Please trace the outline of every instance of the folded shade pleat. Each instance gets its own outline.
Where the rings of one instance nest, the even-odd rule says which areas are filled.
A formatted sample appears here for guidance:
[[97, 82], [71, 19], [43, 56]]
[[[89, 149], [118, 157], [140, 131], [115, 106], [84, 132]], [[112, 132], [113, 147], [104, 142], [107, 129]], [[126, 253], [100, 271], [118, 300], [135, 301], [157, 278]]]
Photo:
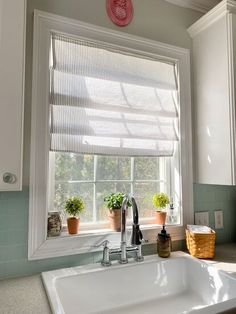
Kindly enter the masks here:
[[51, 146], [53, 151], [72, 152], [78, 152], [78, 146], [84, 154], [106, 155], [121, 156], [145, 156], [156, 157], [156, 153], [158, 150], [158, 156], [172, 156], [174, 152], [174, 148], [175, 144], [171, 141], [159, 141], [151, 140], [135, 139], [137, 140], [130, 139], [110, 138], [106, 137], [90, 136], [85, 136], [62, 134], [58, 134], [53, 133], [51, 137]]
[[74, 39], [60, 35], [53, 34], [52, 38], [53, 58], [53, 68], [59, 71], [68, 73], [113, 81], [123, 82], [141, 86], [149, 86], [172, 90], [177, 90], [177, 83], [174, 64], [161, 61], [155, 58], [149, 56], [133, 54], [119, 48], [112, 47], [103, 43], [89, 42], [84, 40]]

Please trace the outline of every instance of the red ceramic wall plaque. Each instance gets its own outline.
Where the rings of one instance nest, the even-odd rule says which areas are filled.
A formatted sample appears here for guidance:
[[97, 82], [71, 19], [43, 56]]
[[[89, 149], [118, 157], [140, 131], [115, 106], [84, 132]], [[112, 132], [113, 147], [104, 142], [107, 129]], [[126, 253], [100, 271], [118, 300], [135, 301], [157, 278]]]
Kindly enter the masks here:
[[109, 16], [113, 23], [114, 23], [119, 26], [124, 26], [130, 23], [132, 19], [133, 15], [133, 8], [132, 1], [130, 0], [107, 0], [106, 3], [106, 7], [108, 16]]

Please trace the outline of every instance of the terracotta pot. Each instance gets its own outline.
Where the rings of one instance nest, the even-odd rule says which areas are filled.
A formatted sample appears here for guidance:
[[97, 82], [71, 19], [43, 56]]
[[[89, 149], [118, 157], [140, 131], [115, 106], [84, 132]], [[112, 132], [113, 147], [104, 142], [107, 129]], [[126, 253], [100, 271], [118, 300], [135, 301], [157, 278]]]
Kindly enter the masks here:
[[114, 210], [110, 209], [108, 211], [108, 217], [110, 224], [110, 228], [114, 231], [120, 231], [121, 229], [121, 210], [119, 209]]
[[161, 225], [165, 225], [166, 219], [166, 217], [167, 213], [163, 211], [156, 211], [155, 214], [155, 218], [156, 224]]
[[79, 229], [80, 219], [75, 217], [69, 217], [71, 218], [67, 218], [68, 233], [71, 234], [77, 234]]

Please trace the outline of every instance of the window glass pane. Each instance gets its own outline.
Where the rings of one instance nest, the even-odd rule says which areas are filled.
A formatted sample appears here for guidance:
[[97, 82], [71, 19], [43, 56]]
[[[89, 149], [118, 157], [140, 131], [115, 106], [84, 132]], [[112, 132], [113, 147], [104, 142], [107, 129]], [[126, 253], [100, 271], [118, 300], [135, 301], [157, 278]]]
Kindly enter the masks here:
[[152, 203], [152, 198], [153, 194], [159, 191], [160, 187], [159, 188], [159, 183], [155, 182], [138, 182], [134, 183], [134, 195], [138, 206], [140, 217], [141, 218], [153, 217], [154, 215], [154, 211], [155, 209]]
[[110, 194], [111, 193], [121, 192], [126, 193], [130, 193], [130, 183], [122, 183], [118, 182], [114, 183], [108, 182], [104, 182], [106, 183], [97, 183], [97, 191], [96, 195], [97, 207], [97, 220], [100, 221], [107, 221], [107, 209], [105, 206], [104, 201], [104, 197]]
[[131, 159], [126, 157], [97, 156], [97, 179], [100, 180], [130, 180], [130, 169]]
[[168, 209], [167, 212], [167, 216], [166, 223], [171, 224], [180, 224], [180, 215], [179, 208], [176, 206], [174, 206], [174, 210], [172, 210]]
[[54, 202], [54, 206], [55, 210], [60, 211], [62, 215], [63, 221], [63, 223], [66, 223], [66, 214], [64, 209], [65, 203], [68, 198], [72, 196], [81, 196], [85, 203], [85, 208], [83, 212], [80, 217], [81, 217], [81, 223], [86, 222], [92, 222], [93, 220], [93, 183], [56, 183], [55, 186]]
[[[54, 161], [51, 165], [51, 188], [50, 211], [61, 211], [63, 218], [63, 223], [66, 224], [66, 215], [64, 210], [64, 206], [67, 199], [72, 196], [81, 196], [85, 202], [85, 210], [81, 215], [81, 224], [92, 222], [90, 223], [103, 222], [108, 223], [107, 212], [104, 202], [104, 197], [111, 193], [122, 192], [127, 194], [132, 192], [136, 200], [138, 206], [140, 218], [150, 218], [154, 217], [155, 209], [152, 204], [152, 200], [153, 194], [162, 190], [168, 191], [170, 187], [170, 183], [166, 175], [166, 169], [161, 169], [162, 179], [160, 184], [160, 166], [167, 167], [161, 158], [137, 157], [133, 158], [127, 157], [124, 158], [120, 157], [83, 155], [71, 153], [51, 153]], [[168, 223], [177, 223], [179, 220], [179, 214], [175, 207], [175, 217], [171, 219], [168, 218]], [[128, 211], [128, 219], [132, 219], [132, 210]], [[132, 167], [132, 159], [134, 162], [134, 167]], [[129, 182], [120, 182], [125, 180]], [[94, 192], [96, 193], [94, 198]]]
[[58, 181], [70, 181], [77, 180], [88, 181], [93, 180], [94, 173], [94, 157], [91, 155], [83, 155], [71, 153], [61, 153], [57, 152], [56, 154], [55, 152], [55, 180]]
[[159, 178], [159, 162], [160, 158], [140, 157], [136, 157], [134, 160], [134, 179], [137, 180], [158, 180]]

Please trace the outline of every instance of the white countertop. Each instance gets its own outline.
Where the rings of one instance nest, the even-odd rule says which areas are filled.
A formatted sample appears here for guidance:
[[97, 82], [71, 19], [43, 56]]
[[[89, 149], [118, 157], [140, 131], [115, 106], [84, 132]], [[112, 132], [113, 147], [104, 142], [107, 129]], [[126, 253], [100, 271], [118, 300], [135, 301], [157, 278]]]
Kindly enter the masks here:
[[[0, 281], [0, 314], [51, 314], [50, 308], [40, 275], [35, 275], [26, 277], [13, 279], [9, 279]], [[216, 252], [214, 260], [206, 260], [210, 263], [216, 267], [224, 270], [235, 276], [236, 276], [236, 244], [226, 244], [224, 245], [218, 245], [216, 248]]]

